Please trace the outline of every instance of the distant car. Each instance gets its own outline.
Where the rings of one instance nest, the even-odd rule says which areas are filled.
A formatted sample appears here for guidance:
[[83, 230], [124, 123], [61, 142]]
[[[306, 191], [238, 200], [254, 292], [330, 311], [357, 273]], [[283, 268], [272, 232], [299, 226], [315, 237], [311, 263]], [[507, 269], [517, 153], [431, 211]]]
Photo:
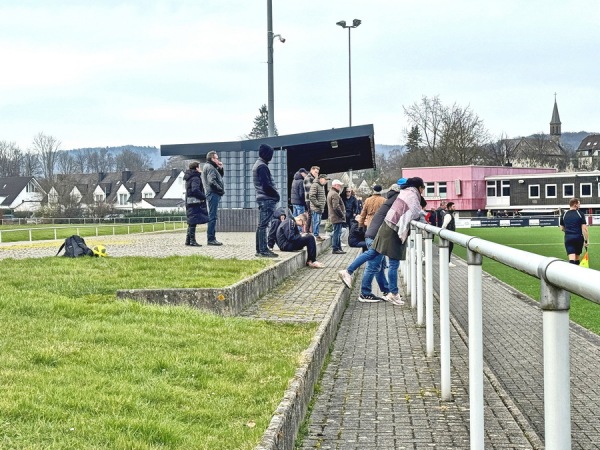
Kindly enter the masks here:
[[104, 215], [104, 220], [110, 221], [113, 220], [120, 219], [124, 219], [126, 215], [122, 214], [109, 214], [105, 216]]

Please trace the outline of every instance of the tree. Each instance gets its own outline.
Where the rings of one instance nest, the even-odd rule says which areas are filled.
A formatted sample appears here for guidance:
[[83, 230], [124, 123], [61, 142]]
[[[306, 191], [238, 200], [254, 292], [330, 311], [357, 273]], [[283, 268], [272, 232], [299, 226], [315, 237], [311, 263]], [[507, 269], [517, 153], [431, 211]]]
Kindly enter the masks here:
[[136, 171], [148, 170], [151, 166], [151, 161], [148, 155], [144, 153], [137, 151], [128, 149], [124, 149], [120, 154], [116, 156], [115, 161], [117, 171], [121, 171], [125, 170]]
[[[407, 154], [406, 162], [413, 166], [461, 165], [468, 164], [475, 164], [481, 162], [484, 155], [483, 148], [484, 144], [487, 140], [487, 133], [482, 121], [469, 107], [465, 108], [455, 104], [449, 107], [442, 104], [437, 96], [430, 99], [424, 96], [420, 102], [404, 108], [404, 112], [411, 126], [411, 149]], [[416, 139], [420, 136], [422, 144]]]
[[[259, 115], [255, 117], [254, 121], [254, 125], [251, 132], [245, 137], [248, 139], [258, 139], [268, 137], [268, 112], [267, 107], [264, 103], [259, 109]], [[277, 136], [278, 132], [276, 127], [274, 127], [274, 135]]]
[[20, 176], [22, 172], [23, 161], [24, 155], [17, 145], [13, 142], [0, 141], [0, 177], [5, 177]]
[[37, 176], [40, 172], [40, 162], [39, 155], [38, 155], [30, 151], [23, 154], [23, 165], [22, 176]]
[[485, 147], [486, 154], [485, 159], [486, 164], [500, 166], [510, 165], [515, 161], [517, 140], [508, 138], [506, 134], [503, 133], [496, 141], [489, 142]]
[[75, 173], [76, 164], [75, 160], [68, 151], [60, 151], [57, 155], [56, 160], [58, 172], [64, 174], [68, 174]]
[[61, 142], [51, 136], [45, 135], [42, 131], [34, 137], [32, 145], [32, 150], [38, 154], [41, 171], [43, 177], [51, 181], [54, 179], [54, 174], [58, 150], [61, 144]]

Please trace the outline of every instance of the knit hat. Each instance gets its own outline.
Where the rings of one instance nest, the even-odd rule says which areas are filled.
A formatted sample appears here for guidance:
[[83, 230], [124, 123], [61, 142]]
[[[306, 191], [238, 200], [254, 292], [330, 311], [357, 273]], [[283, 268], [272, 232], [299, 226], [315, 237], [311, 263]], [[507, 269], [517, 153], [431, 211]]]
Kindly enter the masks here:
[[309, 172], [304, 168], [300, 168], [298, 171], [299, 173], [303, 173], [307, 174]]
[[382, 186], [380, 185], [375, 185], [373, 188], [374, 194], [381, 194], [382, 188]]

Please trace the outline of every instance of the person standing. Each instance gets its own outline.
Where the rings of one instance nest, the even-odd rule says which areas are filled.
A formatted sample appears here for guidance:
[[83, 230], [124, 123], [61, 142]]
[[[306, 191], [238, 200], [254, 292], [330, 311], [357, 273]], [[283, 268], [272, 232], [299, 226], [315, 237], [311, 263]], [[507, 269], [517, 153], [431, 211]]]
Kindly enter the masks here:
[[200, 163], [196, 161], [189, 163], [189, 168], [184, 175], [184, 180], [186, 184], [186, 193], [185, 198], [187, 222], [188, 226], [187, 231], [185, 245], [190, 246], [202, 246], [196, 242], [196, 225], [207, 223], [209, 219], [206, 204], [206, 197], [202, 182], [201, 176]]
[[437, 227], [441, 227], [443, 223], [443, 218], [445, 214], [446, 205], [446, 201], [442, 200], [439, 207], [435, 210], [435, 216], [433, 225]]
[[589, 236], [587, 224], [584, 214], [579, 211], [581, 201], [577, 198], [572, 198], [569, 203], [570, 209], [565, 212], [561, 217], [559, 222], [561, 230], [565, 233], [564, 243], [570, 264], [580, 265], [580, 257], [584, 244], [586, 248], [589, 244]]
[[345, 187], [342, 191], [341, 197], [344, 203], [346, 212], [345, 227], [350, 228], [352, 220], [354, 220], [356, 215], [360, 213], [361, 210], [358, 207], [358, 202], [355, 195], [354, 191], [349, 187]]
[[278, 257], [278, 255], [268, 249], [267, 242], [267, 230], [276, 206], [280, 199], [280, 195], [277, 191], [274, 180], [270, 171], [268, 164], [272, 159], [274, 151], [272, 147], [266, 144], [261, 144], [259, 148], [259, 156], [252, 169], [253, 180], [256, 193], [256, 199], [259, 209], [259, 219], [256, 234], [256, 257]]
[[358, 220], [359, 226], [363, 227], [368, 228], [374, 215], [379, 209], [386, 199], [381, 195], [382, 189], [381, 185], [375, 185], [373, 188], [373, 194], [368, 198], [365, 201], [359, 216], [357, 220]]
[[314, 231], [312, 225], [312, 216], [310, 206], [309, 196], [311, 187], [313, 182], [317, 181], [320, 171], [320, 166], [312, 166], [308, 174], [304, 179], [305, 203], [306, 203], [307, 221], [305, 227], [305, 231], [308, 232]]
[[[456, 231], [454, 213], [455, 209], [454, 202], [448, 202], [446, 206], [446, 212], [443, 218], [443, 222], [441, 226], [442, 229], [447, 229], [451, 231]], [[451, 257], [454, 244], [452, 241], [448, 241], [449, 245], [449, 267], [455, 267], [456, 265], [451, 262]]]
[[218, 215], [218, 206], [221, 199], [225, 192], [223, 179], [224, 173], [223, 163], [219, 159], [218, 155], [216, 151], [209, 151], [206, 156], [206, 162], [203, 167], [202, 172], [202, 181], [204, 186], [208, 208], [209, 216], [207, 231], [207, 245], [212, 246], [219, 246], [223, 244], [216, 239], [216, 226]]
[[317, 181], [311, 184], [309, 196], [310, 209], [310, 213], [312, 216], [312, 221], [313, 235], [317, 241], [321, 241], [325, 240], [319, 234], [320, 229], [321, 217], [327, 202], [327, 200], [324, 187], [329, 179], [326, 174], [319, 174]]
[[290, 198], [293, 210], [293, 217], [297, 217], [299, 215], [304, 213], [306, 209], [306, 202], [304, 186], [304, 181], [307, 175], [307, 170], [304, 168], [300, 168], [294, 175], [291, 187], [291, 194]]
[[336, 179], [332, 181], [332, 187], [327, 196], [327, 203], [329, 218], [329, 220], [333, 227], [332, 238], [332, 254], [345, 254], [346, 252], [342, 250], [341, 237], [342, 228], [345, 223], [346, 217], [345, 205], [340, 195], [343, 185], [343, 184], [340, 180]]

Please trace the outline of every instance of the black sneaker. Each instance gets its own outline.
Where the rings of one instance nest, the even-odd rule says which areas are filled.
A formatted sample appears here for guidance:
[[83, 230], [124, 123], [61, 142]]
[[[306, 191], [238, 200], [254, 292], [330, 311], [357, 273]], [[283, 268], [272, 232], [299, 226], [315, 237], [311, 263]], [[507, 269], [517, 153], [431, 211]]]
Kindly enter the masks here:
[[346, 254], [346, 252], [340, 249], [336, 249], [338, 250], [334, 250], [333, 249], [332, 254]]
[[270, 252], [267, 252], [263, 253], [256, 253], [255, 255], [256, 257], [269, 258], [274, 258], [278, 257], [278, 255], [274, 253]]
[[360, 294], [358, 298], [358, 301], [362, 303], [372, 303], [384, 301], [384, 299], [375, 295], [369, 294], [368, 295]]
[[207, 245], [212, 246], [219, 246], [223, 245], [223, 243], [216, 240], [212, 240], [207, 242]]

